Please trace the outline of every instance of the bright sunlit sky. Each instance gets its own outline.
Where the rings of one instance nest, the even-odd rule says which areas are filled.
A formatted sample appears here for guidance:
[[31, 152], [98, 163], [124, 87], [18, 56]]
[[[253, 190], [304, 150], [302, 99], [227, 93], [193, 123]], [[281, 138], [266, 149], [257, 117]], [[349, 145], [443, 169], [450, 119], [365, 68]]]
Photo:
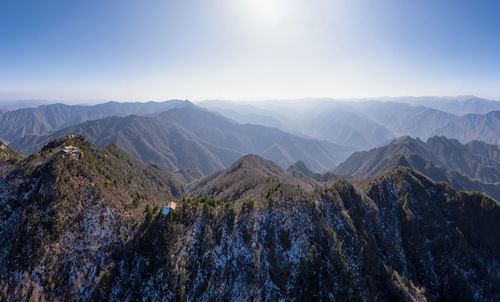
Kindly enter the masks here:
[[457, 95], [470, 94], [500, 100], [500, 1], [378, 0], [182, 0], [175, 1], [133, 0], [38, 1], [0, 0], [0, 100], [39, 99], [73, 101], [194, 99], [235, 99], [240, 100], [282, 98], [321, 97], [345, 98], [414, 95]]

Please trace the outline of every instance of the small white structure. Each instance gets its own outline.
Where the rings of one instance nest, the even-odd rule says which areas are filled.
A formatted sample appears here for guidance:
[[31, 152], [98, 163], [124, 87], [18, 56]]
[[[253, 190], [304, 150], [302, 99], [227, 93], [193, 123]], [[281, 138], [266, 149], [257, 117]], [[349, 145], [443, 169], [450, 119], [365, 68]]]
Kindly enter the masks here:
[[70, 145], [69, 146], [65, 146], [62, 150], [62, 153], [67, 154], [71, 154], [75, 156], [79, 153], [78, 148]]

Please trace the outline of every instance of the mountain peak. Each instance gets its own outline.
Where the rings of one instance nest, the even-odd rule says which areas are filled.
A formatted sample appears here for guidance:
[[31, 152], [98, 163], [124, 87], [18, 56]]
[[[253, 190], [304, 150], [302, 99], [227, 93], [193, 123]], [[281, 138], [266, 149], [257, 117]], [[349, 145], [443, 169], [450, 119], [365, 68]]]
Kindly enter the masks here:
[[265, 174], [270, 176], [273, 175], [280, 175], [284, 172], [277, 164], [258, 155], [254, 154], [245, 155], [235, 162], [226, 170], [227, 174], [233, 174], [237, 172], [245, 170], [258, 171]]
[[271, 161], [254, 154], [248, 154], [239, 159], [226, 169], [203, 178], [193, 183], [189, 186], [189, 190], [193, 192], [195, 197], [209, 197], [224, 200], [230, 200], [234, 201], [241, 200], [248, 198], [255, 199], [260, 199], [262, 191], [268, 191], [268, 187], [276, 185], [275, 182], [292, 183], [294, 187], [297, 181], [290, 177], [275, 163]]
[[51, 141], [44, 146], [41, 151], [48, 151], [61, 147], [65, 146], [70, 145], [81, 148], [88, 148], [89, 146], [93, 146], [84, 136], [80, 135], [69, 134], [59, 138], [57, 138]]
[[410, 136], [402, 136], [392, 140], [390, 144], [414, 144], [423, 143], [423, 141], [418, 137], [414, 138]]
[[294, 177], [301, 178], [307, 177], [313, 174], [313, 171], [310, 170], [303, 161], [300, 160], [295, 163], [288, 168], [287, 171], [290, 174]]

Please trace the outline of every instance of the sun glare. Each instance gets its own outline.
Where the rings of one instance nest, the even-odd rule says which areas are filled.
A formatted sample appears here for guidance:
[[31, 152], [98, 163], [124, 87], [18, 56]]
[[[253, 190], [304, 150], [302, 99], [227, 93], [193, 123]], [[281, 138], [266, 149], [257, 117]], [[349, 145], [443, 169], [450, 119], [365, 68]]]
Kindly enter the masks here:
[[277, 24], [280, 20], [282, 16], [283, 5], [282, 1], [278, 0], [244, 0], [244, 9], [246, 10], [250, 17], [258, 19], [260, 21], [265, 21], [273, 25]]

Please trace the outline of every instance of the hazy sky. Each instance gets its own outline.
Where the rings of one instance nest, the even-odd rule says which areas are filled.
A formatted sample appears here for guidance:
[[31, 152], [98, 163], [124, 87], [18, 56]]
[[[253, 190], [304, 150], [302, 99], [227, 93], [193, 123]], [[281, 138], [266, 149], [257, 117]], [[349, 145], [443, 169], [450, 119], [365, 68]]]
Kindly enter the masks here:
[[414, 95], [450, 95], [473, 94], [500, 100], [500, 1], [376, 0], [184, 0], [175, 1], [127, 0], [44, 1], [0, 0], [0, 99], [99, 100], [161, 100], [174, 98], [187, 99], [239, 99], [329, 97], [339, 98]]

